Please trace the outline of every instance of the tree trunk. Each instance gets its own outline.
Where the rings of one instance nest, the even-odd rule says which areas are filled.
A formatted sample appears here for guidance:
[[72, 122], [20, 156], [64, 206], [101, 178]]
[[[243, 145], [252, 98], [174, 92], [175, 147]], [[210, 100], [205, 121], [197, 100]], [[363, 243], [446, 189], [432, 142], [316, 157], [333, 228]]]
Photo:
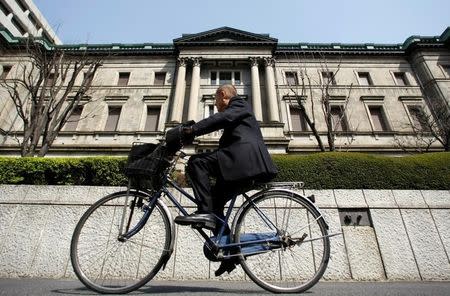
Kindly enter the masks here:
[[307, 114], [304, 106], [300, 101], [299, 103], [300, 109], [303, 113], [305, 115], [305, 119], [308, 125], [311, 129], [315, 137], [319, 147], [322, 152], [326, 151], [325, 150], [325, 148], [319, 134], [317, 130], [314, 121], [313, 123]]

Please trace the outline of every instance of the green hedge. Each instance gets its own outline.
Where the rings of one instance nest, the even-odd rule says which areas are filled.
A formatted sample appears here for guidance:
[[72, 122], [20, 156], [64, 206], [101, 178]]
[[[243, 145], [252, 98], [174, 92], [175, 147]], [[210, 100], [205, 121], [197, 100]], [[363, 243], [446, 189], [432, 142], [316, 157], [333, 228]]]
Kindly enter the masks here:
[[88, 157], [84, 158], [0, 158], [0, 184], [32, 184], [41, 185], [45, 184], [56, 185], [95, 185], [114, 186], [126, 184], [126, 178], [122, 173], [126, 160], [125, 158], [105, 157]]
[[450, 153], [441, 152], [401, 157], [393, 157], [372, 155], [357, 153], [328, 152], [313, 154], [305, 156], [297, 155], [278, 155], [272, 156], [280, 169], [277, 181], [290, 181], [303, 180], [307, 188], [328, 189], [450, 189]]
[[[307, 155], [274, 155], [273, 158], [280, 172], [275, 181], [304, 181], [307, 188], [340, 189], [364, 188], [369, 189], [450, 189], [450, 153], [433, 153], [402, 157], [392, 157], [371, 155], [359, 153], [330, 153], [326, 152]], [[126, 184], [126, 179], [122, 172], [126, 159], [114, 157], [60, 158], [12, 158], [2, 157], [0, 161], [0, 184], [53, 184], [98, 185], [113, 186]]]

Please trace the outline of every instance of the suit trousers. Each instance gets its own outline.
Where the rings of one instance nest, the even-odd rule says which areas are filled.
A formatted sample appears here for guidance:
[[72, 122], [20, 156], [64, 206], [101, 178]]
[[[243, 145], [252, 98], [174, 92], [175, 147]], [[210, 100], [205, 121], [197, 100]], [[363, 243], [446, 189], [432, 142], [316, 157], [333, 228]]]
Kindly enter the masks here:
[[[242, 192], [242, 188], [250, 183], [247, 181], [225, 181], [220, 172], [218, 159], [216, 151], [194, 155], [190, 157], [186, 170], [188, 176], [192, 186], [195, 196], [198, 201], [198, 211], [202, 213], [214, 213], [219, 219], [224, 219], [224, 208], [226, 203], [231, 199]], [[213, 232], [216, 236], [220, 229], [220, 223], [218, 223], [216, 230]], [[229, 234], [229, 230], [228, 224], [225, 229], [225, 234]]]

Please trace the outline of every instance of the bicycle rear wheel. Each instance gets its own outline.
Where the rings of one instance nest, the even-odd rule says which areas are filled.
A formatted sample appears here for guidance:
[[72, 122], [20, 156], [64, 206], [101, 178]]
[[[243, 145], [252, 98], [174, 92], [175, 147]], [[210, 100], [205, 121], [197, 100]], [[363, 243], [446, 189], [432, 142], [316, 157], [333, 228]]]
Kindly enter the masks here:
[[[272, 244], [268, 243], [257, 244], [241, 248], [241, 264], [245, 272], [256, 284], [269, 291], [277, 293], [300, 293], [312, 287], [322, 276], [328, 264], [330, 253], [330, 244], [327, 235], [327, 226], [317, 209], [303, 197], [292, 192], [279, 190], [258, 193], [252, 197], [250, 202], [243, 206], [236, 218], [234, 225], [234, 242], [246, 241], [250, 237], [257, 237], [261, 239], [276, 238], [277, 242]], [[285, 242], [284, 246], [280, 242]]]
[[150, 196], [132, 190], [128, 195], [126, 191], [115, 193], [104, 197], [89, 208], [82, 217], [75, 228], [71, 244], [71, 260], [76, 275], [88, 288], [101, 293], [112, 293], [116, 294], [127, 293], [139, 288], [155, 276], [164, 263], [168, 260], [171, 254], [171, 224], [162, 204], [158, 201], [142, 229], [130, 238], [125, 240], [120, 237], [120, 228], [124, 229], [128, 224], [130, 230], [144, 219], [145, 209], [139, 202], [139, 198], [145, 202]]

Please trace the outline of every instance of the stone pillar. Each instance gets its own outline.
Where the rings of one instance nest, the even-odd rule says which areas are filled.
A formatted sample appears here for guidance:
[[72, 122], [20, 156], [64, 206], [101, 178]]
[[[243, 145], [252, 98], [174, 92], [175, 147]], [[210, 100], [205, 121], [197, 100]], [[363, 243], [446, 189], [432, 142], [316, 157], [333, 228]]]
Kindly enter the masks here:
[[266, 71], [266, 89], [267, 95], [268, 117], [270, 122], [279, 122], [278, 104], [277, 99], [275, 86], [274, 71], [273, 67], [275, 62], [273, 58], [264, 58], [265, 67]]
[[251, 72], [252, 94], [252, 101], [253, 111], [257, 121], [262, 121], [262, 110], [261, 99], [260, 84], [259, 77], [258, 62], [258, 58], [252, 57], [251, 59], [250, 57], [251, 65]]
[[192, 120], [197, 121], [198, 102], [199, 100], [198, 95], [199, 97], [200, 79], [200, 69], [201, 59], [199, 58], [193, 58], [193, 67], [190, 94], [188, 113], [188, 120]]
[[186, 58], [179, 58], [178, 61], [177, 79], [176, 84], [174, 99], [172, 106], [171, 118], [171, 122], [176, 122], [180, 123], [182, 121], [183, 107], [183, 101], [185, 94], [185, 87], [186, 65]]

